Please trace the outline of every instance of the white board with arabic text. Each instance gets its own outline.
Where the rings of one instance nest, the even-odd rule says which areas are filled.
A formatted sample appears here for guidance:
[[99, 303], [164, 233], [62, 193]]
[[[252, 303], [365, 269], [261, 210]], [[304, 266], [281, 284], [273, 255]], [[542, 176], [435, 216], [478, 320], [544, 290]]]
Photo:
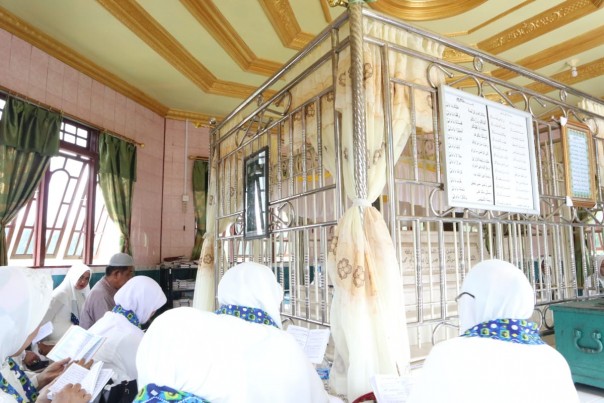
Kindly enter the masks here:
[[442, 126], [442, 132], [445, 167], [445, 188], [448, 206], [454, 207], [503, 211], [528, 214], [539, 214], [539, 200], [532, 119], [529, 113], [476, 96], [441, 84], [439, 88], [439, 102]]

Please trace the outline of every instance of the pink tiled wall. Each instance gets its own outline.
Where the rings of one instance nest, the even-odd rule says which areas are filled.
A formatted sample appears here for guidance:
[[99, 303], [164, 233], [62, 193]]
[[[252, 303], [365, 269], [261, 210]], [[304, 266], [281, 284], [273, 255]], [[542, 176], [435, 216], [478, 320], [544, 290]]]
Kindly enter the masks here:
[[[134, 192], [131, 237], [135, 260], [138, 267], [151, 267], [159, 263], [162, 256], [190, 255], [193, 242], [194, 221], [190, 180], [192, 161], [188, 161], [187, 178], [191, 200], [186, 211], [182, 211], [181, 203], [184, 167], [182, 160], [184, 153], [184, 122], [167, 120], [142, 106], [7, 32], [0, 29], [0, 85], [21, 94], [63, 111], [68, 114], [97, 126], [144, 143], [138, 150], [138, 176]], [[208, 134], [206, 129], [195, 129], [191, 124], [189, 128], [190, 154], [208, 155]], [[166, 125], [166, 161], [164, 173], [164, 125]], [[164, 188], [163, 213], [162, 208], [162, 183]], [[164, 230], [162, 235], [161, 226], [162, 216], [164, 220]]]
[[[207, 128], [195, 128], [193, 124], [189, 122], [187, 136], [185, 121], [166, 120], [165, 169], [164, 176], [165, 180], [163, 206], [163, 224], [162, 251], [163, 257], [181, 256], [190, 257], [194, 242], [195, 230], [195, 223], [192, 187], [192, 175], [193, 161], [188, 159], [188, 156], [202, 156], [207, 157], [209, 153], [209, 132]], [[182, 201], [182, 196], [186, 193], [190, 200], [185, 206]], [[187, 151], [185, 153], [185, 140], [188, 136]], [[186, 180], [183, 179], [186, 170]]]

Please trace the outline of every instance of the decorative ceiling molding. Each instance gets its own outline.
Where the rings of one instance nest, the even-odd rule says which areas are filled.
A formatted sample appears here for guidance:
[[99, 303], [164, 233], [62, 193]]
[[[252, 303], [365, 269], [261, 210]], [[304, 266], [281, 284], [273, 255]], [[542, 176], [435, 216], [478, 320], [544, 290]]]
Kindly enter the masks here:
[[449, 48], [445, 48], [443, 55], [443, 59], [449, 62], [454, 63], [468, 63], [473, 61], [473, 56], [466, 54], [468, 53], [461, 52], [455, 49]]
[[212, 0], [206, 0], [202, 3], [196, 0], [180, 0], [191, 14], [212, 36], [238, 65], [245, 71], [259, 74], [267, 76], [271, 76], [281, 67], [281, 63], [264, 59], [258, 58], [236, 31], [215, 5]]
[[[550, 78], [563, 84], [571, 86], [574, 84], [600, 76], [604, 73], [604, 57], [591, 62], [578, 66], [577, 67], [577, 77], [572, 77], [570, 69], [564, 71], [553, 75]], [[554, 90], [552, 87], [542, 83], [534, 83], [526, 86], [526, 88], [539, 93], [546, 94]], [[522, 98], [519, 96], [515, 95], [509, 98], [514, 102], [519, 102]]]
[[221, 116], [217, 116], [204, 114], [175, 109], [170, 109], [166, 115], [166, 119], [179, 120], [188, 120], [202, 126], [210, 126], [210, 119], [215, 119], [219, 122], [224, 118]]
[[604, 0], [591, 0], [595, 7], [596, 6], [598, 8], [602, 8], [604, 5]]
[[498, 54], [529, 41], [549, 32], [561, 27], [597, 10], [597, 8], [591, 0], [567, 0], [543, 12], [478, 43], [478, 48], [493, 54]]
[[274, 29], [284, 46], [292, 49], [299, 50], [303, 49], [314, 37], [314, 35], [303, 32], [298, 23], [293, 10], [290, 5], [288, 0], [258, 0]]
[[334, 20], [333, 19], [330, 12], [330, 7], [328, 1], [329, 0], [319, 0], [322, 10], [325, 20], [328, 24], [332, 22]]
[[[554, 63], [558, 61], [567, 59], [575, 55], [601, 45], [604, 44], [604, 25], [593, 30], [532, 55], [518, 61], [515, 63], [530, 69], [535, 70]], [[497, 69], [492, 72], [493, 76], [504, 80], [508, 80], [519, 75], [507, 69]]]
[[486, 2], [486, 0], [428, 0], [424, 1], [410, 0], [380, 0], [369, 4], [370, 7], [379, 11], [404, 20], [415, 21], [433, 20], [452, 16], [460, 14], [470, 10]]
[[134, 0], [96, 0], [101, 5], [169, 63], [206, 93], [246, 99], [256, 88], [252, 86], [219, 80], [193, 56]]
[[518, 10], [535, 1], [536, 0], [527, 0], [522, 3], [518, 4], [518, 5], [507, 10], [484, 22], [474, 27], [467, 31], [467, 34], [470, 34], [496, 21], [501, 19], [506, 16]]
[[0, 8], [0, 27], [10, 33], [28, 42], [53, 57], [72, 67], [102, 84], [129, 98], [163, 117], [168, 110], [168, 108], [130, 84], [108, 71], [102, 68], [75, 51], [61, 44], [1, 7]]

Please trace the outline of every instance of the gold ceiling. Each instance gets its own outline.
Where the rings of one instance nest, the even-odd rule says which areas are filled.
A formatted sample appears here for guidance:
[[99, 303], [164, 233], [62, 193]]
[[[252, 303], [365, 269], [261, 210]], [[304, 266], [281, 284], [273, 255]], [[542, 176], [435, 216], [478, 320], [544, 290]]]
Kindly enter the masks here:
[[[211, 116], [224, 117], [345, 9], [341, 7], [331, 8], [325, 0], [0, 0], [0, 27], [32, 43], [46, 52], [162, 115], [178, 119], [188, 118], [205, 121]], [[526, 67], [599, 98], [604, 98], [604, 0], [377, 0], [370, 7]], [[523, 84], [522, 79], [507, 71], [492, 70], [493, 76]], [[457, 55], [445, 54], [447, 59], [454, 61]], [[576, 66], [577, 76], [571, 75], [571, 66]]]

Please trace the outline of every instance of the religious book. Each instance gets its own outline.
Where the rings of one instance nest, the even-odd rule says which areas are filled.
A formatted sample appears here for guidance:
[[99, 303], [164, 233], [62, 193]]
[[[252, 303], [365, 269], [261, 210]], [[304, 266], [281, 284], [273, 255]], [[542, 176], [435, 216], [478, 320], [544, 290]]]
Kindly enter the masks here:
[[310, 329], [303, 327], [292, 325], [287, 326], [287, 332], [293, 336], [299, 344], [311, 363], [316, 364], [320, 364], [323, 360], [329, 339], [330, 335], [330, 329]]
[[380, 375], [378, 374], [373, 376], [370, 381], [374, 395], [378, 403], [405, 403], [409, 396], [412, 385], [412, 376], [384, 375]]
[[105, 337], [96, 335], [76, 325], [72, 325], [47, 355], [48, 358], [54, 361], [58, 361], [67, 358], [77, 361], [83, 358], [87, 361], [91, 359], [102, 344], [106, 338]]
[[61, 391], [66, 384], [80, 384], [82, 388], [91, 395], [90, 403], [95, 400], [95, 399], [113, 375], [113, 371], [110, 369], [103, 369], [103, 362], [99, 361], [94, 364], [90, 369], [86, 368], [74, 363], [67, 368], [56, 380], [50, 387], [48, 396], [51, 400], [54, 398], [55, 394]]

